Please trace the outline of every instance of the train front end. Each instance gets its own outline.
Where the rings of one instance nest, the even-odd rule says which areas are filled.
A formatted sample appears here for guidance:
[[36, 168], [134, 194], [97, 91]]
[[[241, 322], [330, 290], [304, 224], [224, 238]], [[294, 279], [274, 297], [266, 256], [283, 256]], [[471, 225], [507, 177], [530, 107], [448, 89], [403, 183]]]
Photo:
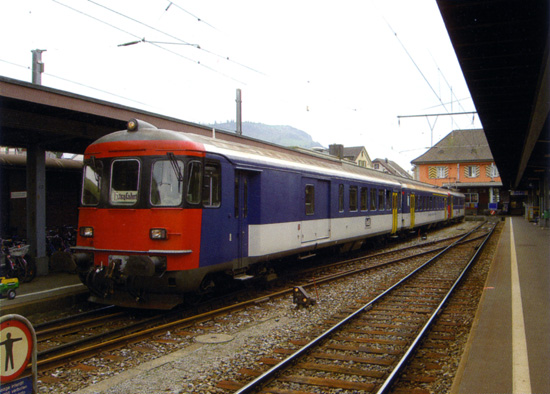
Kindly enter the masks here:
[[130, 120], [127, 130], [115, 132], [99, 139], [86, 149], [84, 163], [78, 237], [74, 255], [81, 280], [90, 290], [90, 300], [94, 302], [141, 308], [168, 309], [182, 302], [182, 293], [190, 289], [194, 280], [192, 274], [199, 266], [200, 237], [202, 211], [200, 206], [204, 147], [180, 133], [158, 129], [142, 121]]

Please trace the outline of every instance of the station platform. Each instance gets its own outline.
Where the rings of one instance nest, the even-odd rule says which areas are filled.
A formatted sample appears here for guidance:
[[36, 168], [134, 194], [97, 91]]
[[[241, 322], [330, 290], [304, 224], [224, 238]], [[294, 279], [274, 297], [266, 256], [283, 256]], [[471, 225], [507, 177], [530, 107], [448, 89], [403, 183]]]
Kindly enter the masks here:
[[466, 351], [462, 358], [451, 392], [452, 394], [537, 393], [550, 393], [550, 230], [533, 224], [520, 217], [508, 217], [499, 242], [498, 247], [488, 275], [485, 288], [469, 338]]
[[76, 302], [77, 298], [86, 299], [89, 291], [81, 282], [78, 275], [64, 272], [57, 272], [42, 276], [38, 276], [28, 283], [20, 283], [20, 287], [16, 289], [16, 297], [12, 300], [5, 298], [0, 298], [0, 316], [11, 314], [18, 314], [24, 316], [61, 306], [70, 306]]

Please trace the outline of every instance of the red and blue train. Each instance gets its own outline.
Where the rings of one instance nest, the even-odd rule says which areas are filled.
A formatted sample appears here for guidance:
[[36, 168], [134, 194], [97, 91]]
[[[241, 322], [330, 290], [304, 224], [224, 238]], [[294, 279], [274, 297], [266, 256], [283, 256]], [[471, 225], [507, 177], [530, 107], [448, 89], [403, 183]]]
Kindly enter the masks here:
[[106, 135], [90, 145], [85, 152], [79, 225], [75, 258], [82, 281], [91, 290], [90, 301], [140, 308], [170, 308], [183, 302], [186, 294], [205, 292], [223, 281], [260, 276], [269, 271], [269, 262], [290, 256], [299, 259], [330, 247], [345, 250], [358, 249], [369, 238], [396, 234], [464, 218], [464, 195], [411, 180], [360, 167], [352, 163], [323, 155], [279, 148], [257, 146], [157, 128], [145, 122], [132, 119], [126, 129]]

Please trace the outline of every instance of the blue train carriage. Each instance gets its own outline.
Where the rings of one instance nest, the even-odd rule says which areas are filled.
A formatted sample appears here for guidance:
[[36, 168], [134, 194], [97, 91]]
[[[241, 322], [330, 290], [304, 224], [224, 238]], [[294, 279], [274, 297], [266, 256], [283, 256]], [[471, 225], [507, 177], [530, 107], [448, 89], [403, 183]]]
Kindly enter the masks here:
[[[292, 255], [311, 256], [319, 249], [336, 245], [343, 250], [355, 249], [361, 246], [366, 238], [386, 234], [395, 234], [404, 228], [402, 186], [398, 178], [329, 157], [302, 154], [289, 150], [275, 150], [258, 148], [211, 139], [203, 141], [208, 158], [225, 158], [221, 164], [224, 173], [222, 187], [230, 201], [224, 200], [225, 209], [221, 215], [207, 210], [203, 211], [203, 237], [201, 241], [201, 261], [207, 264], [211, 261], [233, 261], [232, 270], [234, 276], [250, 274], [248, 268], [251, 264]], [[221, 246], [216, 252], [210, 246], [214, 242]], [[233, 212], [226, 212], [229, 204]], [[226, 252], [226, 256], [214, 255]]]
[[169, 308], [181, 302], [185, 293], [206, 291], [229, 278], [244, 279], [269, 273], [269, 261], [290, 256], [309, 257], [326, 248], [345, 251], [361, 247], [367, 238], [392, 235], [421, 226], [434, 225], [464, 213], [463, 195], [456, 194], [456, 199], [462, 201], [461, 210], [449, 209], [449, 205], [461, 206], [452, 200], [449, 192], [428, 185], [368, 169], [329, 156], [301, 152], [267, 144], [255, 146], [190, 134], [157, 129], [151, 125], [133, 119], [127, 129], [105, 136], [88, 147], [83, 175], [82, 205], [79, 212], [79, 231], [75, 256], [82, 280], [92, 291], [92, 301], [145, 308]]
[[464, 195], [458, 192], [445, 189], [436, 188], [431, 185], [415, 181], [408, 180], [403, 182], [403, 194], [407, 201], [405, 205], [406, 214], [404, 216], [404, 228], [432, 227], [436, 225], [450, 221], [456, 221], [461, 220], [464, 216]]

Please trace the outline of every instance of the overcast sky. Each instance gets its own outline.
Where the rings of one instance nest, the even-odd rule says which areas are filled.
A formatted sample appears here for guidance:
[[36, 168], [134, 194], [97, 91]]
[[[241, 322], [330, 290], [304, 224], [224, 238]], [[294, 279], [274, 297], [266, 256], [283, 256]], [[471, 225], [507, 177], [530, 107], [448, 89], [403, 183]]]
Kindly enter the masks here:
[[[2, 0], [0, 4], [0, 75], [31, 82], [31, 49], [46, 49], [42, 56], [46, 68], [42, 80], [43, 85], [147, 110], [202, 124], [234, 120], [236, 88], [242, 90], [243, 120], [274, 125], [289, 125], [305, 131], [322, 144], [341, 143], [347, 146], [364, 145], [372, 158], [390, 158], [410, 171], [410, 162], [452, 130], [481, 127], [478, 117], [472, 115], [408, 118], [398, 120], [398, 116], [474, 111], [474, 107], [435, 0], [359, 0], [339, 1], [282, 0], [274, 1], [248, 0], [110, 0]], [[140, 43], [127, 46], [118, 45], [145, 39]]]

